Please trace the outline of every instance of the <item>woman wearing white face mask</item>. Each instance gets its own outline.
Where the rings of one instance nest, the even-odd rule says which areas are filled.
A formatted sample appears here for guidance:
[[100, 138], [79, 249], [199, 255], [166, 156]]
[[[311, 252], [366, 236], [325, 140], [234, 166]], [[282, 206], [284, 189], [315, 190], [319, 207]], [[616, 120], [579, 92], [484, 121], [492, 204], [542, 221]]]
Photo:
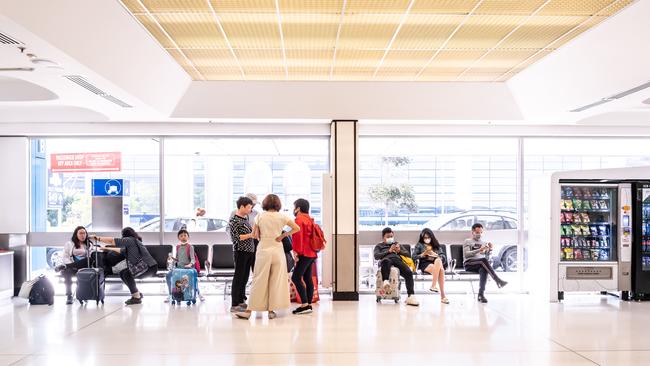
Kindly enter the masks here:
[[423, 273], [428, 273], [433, 276], [430, 291], [434, 292], [438, 292], [436, 285], [438, 283], [440, 287], [441, 303], [450, 304], [445, 294], [445, 278], [444, 267], [446, 267], [446, 258], [438, 241], [430, 229], [424, 228], [420, 234], [418, 242], [415, 247], [413, 258], [418, 261], [418, 269]]

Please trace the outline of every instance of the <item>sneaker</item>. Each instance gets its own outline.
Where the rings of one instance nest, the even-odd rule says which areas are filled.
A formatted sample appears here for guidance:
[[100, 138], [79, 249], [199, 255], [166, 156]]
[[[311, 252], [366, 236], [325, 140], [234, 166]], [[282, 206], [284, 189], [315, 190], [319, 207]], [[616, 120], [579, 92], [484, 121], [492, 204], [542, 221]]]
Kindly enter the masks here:
[[419, 306], [419, 302], [418, 301], [415, 297], [414, 295], [409, 295], [406, 300], [406, 304], [412, 306]]
[[251, 314], [251, 312], [243, 311], [238, 312], [234, 313], [235, 316], [240, 319], [246, 319], [246, 320], [250, 318]]
[[203, 302], [205, 301], [205, 297], [201, 294], [199, 294], [199, 299], [202, 303]]
[[245, 310], [249, 307], [248, 306], [246, 303], [240, 303], [242, 304], [237, 305], [241, 308]]
[[232, 313], [244, 312], [247, 309], [245, 309], [240, 306], [231, 306], [230, 311]]
[[133, 297], [125, 301], [126, 306], [127, 305], [130, 305], [141, 304], [142, 302], [141, 298], [137, 298]]
[[449, 298], [444, 297], [442, 298], [441, 299], [441, 303], [445, 304], [449, 304], [450, 303], [448, 299]]
[[277, 315], [274, 311], [270, 311], [269, 310], [268, 315], [269, 320], [274, 319], [278, 316]]
[[164, 300], [164, 303], [169, 303], [170, 302], [170, 298], [168, 297], [167, 296]]
[[383, 283], [383, 288], [386, 293], [390, 292], [390, 281], [388, 280], [384, 280]]
[[488, 302], [486, 298], [485, 299], [484, 295], [479, 294], [477, 300], [481, 303], [486, 303]]
[[505, 287], [508, 283], [507, 281], [501, 280], [497, 283], [498, 288], [501, 288]]
[[67, 295], [66, 304], [66, 305], [70, 305], [74, 303], [74, 300], [72, 295]]
[[59, 272], [63, 271], [66, 267], [65, 263], [60, 265], [56, 266], [54, 270], [58, 273]]
[[311, 305], [305, 305], [307, 306], [302, 307], [304, 306], [299, 307], [292, 311], [293, 314], [298, 315], [303, 314], [307, 314], [312, 313], [313, 309], [312, 309]]

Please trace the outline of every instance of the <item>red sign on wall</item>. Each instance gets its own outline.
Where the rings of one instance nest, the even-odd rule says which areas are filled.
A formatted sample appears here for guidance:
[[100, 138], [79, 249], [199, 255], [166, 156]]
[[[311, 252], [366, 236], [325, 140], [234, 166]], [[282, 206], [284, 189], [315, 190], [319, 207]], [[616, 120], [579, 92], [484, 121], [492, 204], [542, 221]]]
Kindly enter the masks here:
[[51, 172], [96, 172], [119, 171], [121, 170], [121, 152], [95, 152], [93, 153], [75, 153], [53, 154], [51, 156]]

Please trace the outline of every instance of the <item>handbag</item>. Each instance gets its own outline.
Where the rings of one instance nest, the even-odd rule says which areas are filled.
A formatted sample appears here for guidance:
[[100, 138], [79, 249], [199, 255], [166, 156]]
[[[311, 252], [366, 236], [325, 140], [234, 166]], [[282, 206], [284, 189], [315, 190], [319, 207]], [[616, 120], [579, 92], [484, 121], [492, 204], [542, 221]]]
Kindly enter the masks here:
[[409, 257], [404, 255], [400, 255], [400, 257], [404, 263], [408, 266], [411, 271], [415, 272], [415, 265], [413, 259]]
[[149, 268], [149, 267], [144, 260], [140, 249], [139, 244], [135, 244], [138, 246], [138, 252], [140, 253], [140, 257], [138, 261], [134, 264], [127, 260], [127, 265], [129, 270], [135, 279], [136, 278], [140, 276], [146, 272]]

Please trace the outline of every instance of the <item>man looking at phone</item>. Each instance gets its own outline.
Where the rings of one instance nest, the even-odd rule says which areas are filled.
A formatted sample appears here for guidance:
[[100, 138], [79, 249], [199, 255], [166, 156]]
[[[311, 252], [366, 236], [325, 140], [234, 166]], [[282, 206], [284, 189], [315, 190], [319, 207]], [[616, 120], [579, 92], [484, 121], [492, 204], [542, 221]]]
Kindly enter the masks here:
[[383, 241], [377, 244], [374, 249], [374, 258], [380, 261], [380, 265], [384, 288], [388, 291], [390, 288], [390, 283], [389, 279], [391, 267], [397, 267], [401, 276], [405, 279], [408, 296], [406, 300], [407, 305], [416, 306], [420, 305], [414, 295], [414, 284], [413, 273], [400, 256], [401, 255], [411, 258], [410, 251], [395, 241], [394, 234], [391, 228], [387, 227], [382, 230], [382, 235]]
[[482, 240], [483, 230], [482, 224], [477, 223], [472, 226], [472, 238], [466, 239], [463, 245], [463, 249], [464, 267], [467, 272], [476, 272], [480, 275], [479, 286], [478, 301], [482, 303], [488, 303], [484, 294], [488, 273], [496, 283], [499, 288], [503, 287], [508, 283], [499, 278], [487, 259], [493, 246], [491, 242], [486, 242]]

